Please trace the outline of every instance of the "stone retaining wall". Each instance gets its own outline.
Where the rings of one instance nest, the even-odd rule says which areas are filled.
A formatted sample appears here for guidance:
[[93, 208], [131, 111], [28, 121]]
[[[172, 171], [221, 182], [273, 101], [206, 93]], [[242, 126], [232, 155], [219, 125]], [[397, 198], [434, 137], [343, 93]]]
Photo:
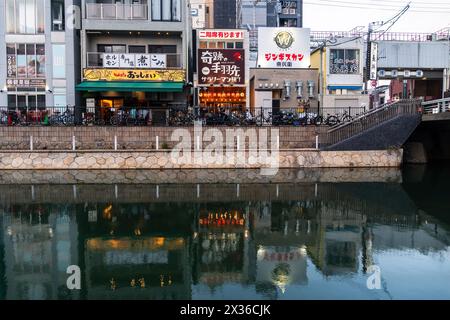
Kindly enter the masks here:
[[[112, 152], [90, 151], [60, 151], [20, 152], [0, 152], [0, 170], [62, 170], [69, 169], [80, 170], [111, 169], [239, 169], [258, 169], [264, 167], [275, 167], [262, 162], [258, 161], [253, 155], [243, 151], [239, 154], [243, 157], [238, 159], [239, 152], [235, 152], [234, 157], [226, 157], [226, 161], [220, 164], [216, 163], [212, 164], [197, 162], [179, 162], [173, 160], [171, 151], [118, 151]], [[398, 167], [402, 164], [403, 150], [367, 151], [335, 151], [299, 150], [280, 150], [278, 155], [279, 163], [275, 168], [355, 168], [380, 167]], [[192, 159], [195, 159], [196, 153], [192, 153]]]
[[[152, 150], [156, 149], [156, 141], [158, 136], [159, 145], [159, 149], [172, 148], [176, 142], [171, 141], [172, 132], [177, 129], [187, 129], [193, 137], [193, 127], [119, 127], [97, 126], [73, 127], [14, 127], [0, 126], [0, 150], [30, 150], [30, 141], [32, 136], [34, 150], [72, 150], [72, 145], [73, 137], [75, 137], [76, 145], [76, 150], [114, 150], [115, 135], [117, 138], [118, 149], [125, 150]], [[273, 128], [279, 130], [280, 148], [288, 149], [297, 148], [315, 148], [316, 136], [326, 131], [328, 127], [321, 127], [309, 126], [305, 127], [283, 126]], [[267, 127], [233, 127], [221, 126], [223, 127], [213, 127], [220, 130], [225, 137], [226, 130], [233, 129], [271, 129]], [[203, 127], [204, 131], [212, 127]]]
[[275, 183], [289, 183], [293, 184], [308, 183], [344, 183], [365, 182], [402, 183], [402, 174], [400, 168], [301, 168], [299, 169], [280, 169], [275, 176], [267, 176], [261, 175], [259, 170], [244, 169], [240, 170], [216, 169], [150, 170], [28, 170], [6, 170], [0, 171], [0, 185], [38, 185], [85, 184], [90, 185], [99, 184], [103, 185], [126, 184], [136, 185], [141, 184], [252, 184], [268, 185]]

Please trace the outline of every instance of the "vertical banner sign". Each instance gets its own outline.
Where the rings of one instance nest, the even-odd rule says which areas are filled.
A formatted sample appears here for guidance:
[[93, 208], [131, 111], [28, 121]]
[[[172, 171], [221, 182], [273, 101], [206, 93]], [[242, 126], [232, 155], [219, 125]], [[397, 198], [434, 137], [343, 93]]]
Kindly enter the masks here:
[[119, 64], [121, 68], [131, 68], [135, 67], [135, 55], [133, 54], [120, 54], [120, 59]]
[[378, 43], [373, 42], [371, 43], [370, 62], [370, 69], [369, 80], [377, 80], [377, 76], [378, 56]]
[[8, 55], [7, 58], [7, 77], [10, 78], [15, 78], [17, 75], [16, 70], [17, 72], [16, 56], [14, 55]]
[[198, 49], [198, 83], [201, 85], [222, 85], [220, 84], [228, 85], [232, 84], [237, 85], [245, 85], [245, 50], [239, 49], [234, 50], [230, 49]]

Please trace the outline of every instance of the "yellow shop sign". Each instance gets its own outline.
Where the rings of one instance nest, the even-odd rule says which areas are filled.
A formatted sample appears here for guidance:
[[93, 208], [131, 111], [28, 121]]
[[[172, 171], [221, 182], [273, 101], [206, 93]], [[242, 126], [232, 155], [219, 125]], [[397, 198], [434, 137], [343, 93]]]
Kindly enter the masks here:
[[84, 79], [90, 81], [148, 81], [161, 82], [165, 81], [184, 82], [186, 78], [186, 74], [184, 70], [174, 70], [162, 69], [158, 70], [150, 69], [143, 70], [135, 69], [84, 69]]

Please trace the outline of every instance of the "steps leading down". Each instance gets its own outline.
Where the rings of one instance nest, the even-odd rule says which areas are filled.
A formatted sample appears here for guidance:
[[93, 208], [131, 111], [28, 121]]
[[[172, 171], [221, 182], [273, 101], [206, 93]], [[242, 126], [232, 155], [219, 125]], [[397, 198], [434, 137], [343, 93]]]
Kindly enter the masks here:
[[377, 150], [382, 150], [401, 147], [411, 135], [420, 123], [422, 118], [421, 100], [416, 99], [412, 100], [401, 100], [396, 102], [371, 111], [347, 123], [342, 124], [332, 128], [320, 137], [320, 146], [321, 150], [338, 151]]

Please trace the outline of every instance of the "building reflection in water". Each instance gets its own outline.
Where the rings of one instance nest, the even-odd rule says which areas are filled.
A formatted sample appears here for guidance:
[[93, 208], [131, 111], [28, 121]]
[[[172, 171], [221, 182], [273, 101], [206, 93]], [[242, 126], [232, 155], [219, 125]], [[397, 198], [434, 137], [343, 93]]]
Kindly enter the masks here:
[[[191, 299], [200, 296], [215, 296], [216, 292], [230, 286], [252, 291], [255, 297], [278, 299], [292, 287], [308, 288], [310, 268], [318, 270], [324, 279], [365, 274], [369, 266], [374, 264], [374, 251], [415, 249], [423, 252], [448, 250], [448, 230], [434, 218], [417, 209], [399, 184], [287, 184], [283, 185], [240, 185], [238, 194], [230, 185], [209, 186], [215, 196], [201, 197], [196, 185], [162, 186], [148, 186], [114, 185], [113, 192], [105, 193], [104, 186], [15, 186], [15, 197], [2, 197], [0, 207], [0, 299]], [[69, 291], [66, 286], [66, 268], [70, 265], [80, 265], [82, 272], [82, 290]], [[0, 186], [7, 194], [9, 186]], [[66, 192], [72, 188], [78, 192]]]

